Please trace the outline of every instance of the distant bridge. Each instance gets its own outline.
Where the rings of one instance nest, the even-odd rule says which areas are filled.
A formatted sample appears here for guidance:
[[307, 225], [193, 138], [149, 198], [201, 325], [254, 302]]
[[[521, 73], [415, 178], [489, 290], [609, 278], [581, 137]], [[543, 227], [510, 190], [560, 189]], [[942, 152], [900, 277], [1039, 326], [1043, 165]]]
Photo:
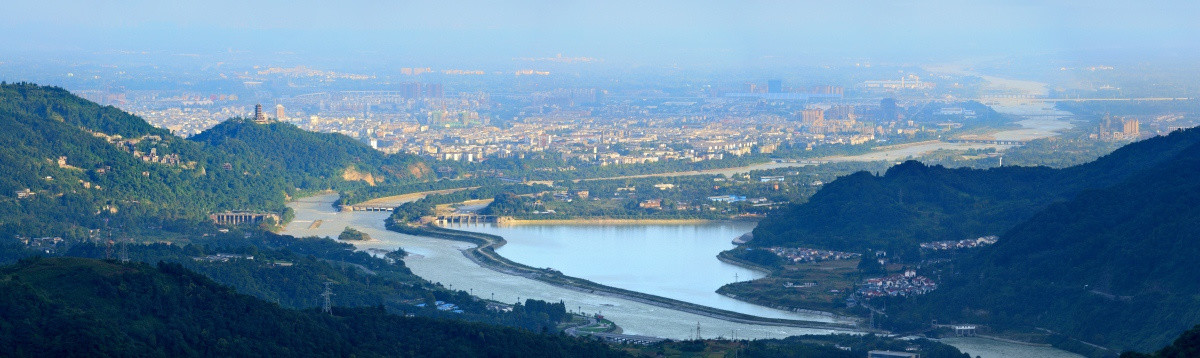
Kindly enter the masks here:
[[646, 345], [655, 343], [666, 340], [665, 338], [646, 336], [621, 334], [596, 332], [594, 333], [580, 334], [585, 336], [590, 335], [607, 341], [616, 343], [633, 344]]
[[386, 211], [390, 212], [395, 210], [395, 207], [390, 206], [372, 205], [341, 205], [341, 211]]
[[1010, 94], [1006, 95], [985, 95], [971, 100], [981, 101], [1006, 100], [1027, 100], [1047, 102], [1068, 102], [1091, 101], [1166, 101], [1189, 100], [1192, 98], [1182, 97], [1144, 97], [1122, 98], [1048, 98], [1043, 95], [1021, 94]]
[[437, 215], [434, 221], [438, 224], [465, 224], [488, 223], [496, 223], [506, 221], [508, 218], [494, 215], [482, 215], [470, 213], [454, 213], [450, 214]]
[[936, 328], [949, 328], [954, 330], [956, 336], [961, 337], [969, 337], [977, 335], [978, 326], [971, 324], [944, 325], [939, 325], [936, 324], [932, 325]]
[[946, 142], [953, 143], [980, 144], [1005, 145], [1024, 145], [1028, 143], [1028, 140], [1008, 140], [986, 139], [963, 139], [950, 139]]
[[230, 225], [257, 224], [266, 221], [270, 219], [277, 223], [281, 221], [278, 214], [266, 212], [240, 211], [225, 211], [227, 212], [214, 213], [209, 215], [210, 220], [219, 225]]
[[790, 163], [808, 165], [818, 165], [830, 163], [831, 161], [827, 160], [807, 159], [784, 159], [776, 158], [771, 160], [775, 163]]

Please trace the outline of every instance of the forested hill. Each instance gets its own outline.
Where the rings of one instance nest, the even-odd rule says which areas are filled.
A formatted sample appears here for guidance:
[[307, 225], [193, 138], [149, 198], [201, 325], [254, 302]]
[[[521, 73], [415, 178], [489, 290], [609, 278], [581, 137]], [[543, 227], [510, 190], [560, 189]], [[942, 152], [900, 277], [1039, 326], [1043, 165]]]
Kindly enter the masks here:
[[387, 183], [409, 182], [432, 177], [432, 171], [427, 163], [415, 156], [406, 154], [396, 154], [386, 155], [355, 139], [339, 134], [309, 132], [287, 123], [275, 122], [264, 124], [258, 124], [246, 119], [230, 119], [188, 139], [218, 147], [232, 155], [254, 159], [265, 166], [276, 167], [293, 177], [289, 180], [299, 188], [322, 189], [343, 187], [347, 184], [360, 183], [364, 185]]
[[1095, 343], [1120, 349], [1149, 350], [1166, 344], [1176, 335], [1200, 322], [1200, 268], [1195, 259], [1200, 256], [1200, 155], [1200, 144], [1195, 144], [1153, 168], [1134, 175], [1122, 183], [1103, 189], [1084, 191], [1068, 202], [1052, 204], [1005, 234], [995, 244], [956, 264], [958, 274], [942, 276], [948, 278], [943, 287], [903, 310], [910, 321], [981, 322], [1010, 327], [1039, 327]]
[[284, 123], [261, 125], [233, 119], [192, 140], [177, 137], [121, 110], [84, 100], [60, 88], [24, 83], [0, 84], [0, 150], [0, 208], [0, 238], [52, 236], [85, 240], [94, 229], [121, 228], [125, 235], [157, 234], [164, 230], [189, 227], [214, 212], [232, 210], [283, 212], [285, 199], [302, 191], [352, 188], [380, 182], [417, 181], [430, 176], [429, 166], [414, 156], [386, 155], [344, 135], [312, 133]]
[[1152, 354], [1144, 354], [1133, 352], [1125, 352], [1119, 357], [1124, 358], [1185, 358], [1200, 357], [1200, 325], [1198, 325], [1180, 335], [1171, 345], [1167, 346]]
[[23, 83], [5, 84], [0, 85], [3, 100], [0, 104], [5, 116], [30, 117], [28, 116], [51, 119], [75, 127], [108, 134], [126, 137], [137, 137], [145, 135], [153, 135], [168, 136], [171, 132], [153, 126], [138, 117], [111, 106], [101, 106], [74, 95], [62, 88]]
[[1131, 144], [1093, 162], [1064, 169], [1037, 167], [1009, 167], [986, 169], [951, 169], [909, 161], [891, 168], [882, 177], [862, 172], [843, 177], [828, 184], [803, 204], [795, 205], [770, 215], [755, 228], [753, 245], [764, 246], [788, 245], [860, 252], [867, 249], [884, 250], [901, 259], [910, 261], [919, 259], [918, 243], [922, 242], [965, 239], [1002, 234], [1052, 203], [1068, 200], [1085, 190], [1102, 188], [1117, 184], [1171, 158], [1187, 147], [1200, 142], [1200, 130], [1190, 129]]
[[282, 211], [285, 198], [293, 189], [277, 174], [256, 169], [251, 163], [200, 143], [188, 141], [151, 126], [137, 117], [81, 99], [59, 88], [24, 84], [0, 84], [0, 156], [0, 215], [0, 238], [18, 234], [30, 237], [42, 235], [87, 238], [89, 228], [124, 227], [131, 233], [144, 228], [171, 226], [174, 220], [199, 220], [213, 211], [238, 209]]
[[332, 316], [315, 310], [295, 311], [235, 292], [174, 264], [145, 265], [72, 258], [29, 259], [0, 269], [0, 351], [13, 356], [323, 356], [552, 357], [605, 357], [628, 356], [601, 343], [578, 340], [562, 335], [541, 335], [518, 329], [416, 317], [409, 318], [386, 314], [382, 308], [334, 309]]

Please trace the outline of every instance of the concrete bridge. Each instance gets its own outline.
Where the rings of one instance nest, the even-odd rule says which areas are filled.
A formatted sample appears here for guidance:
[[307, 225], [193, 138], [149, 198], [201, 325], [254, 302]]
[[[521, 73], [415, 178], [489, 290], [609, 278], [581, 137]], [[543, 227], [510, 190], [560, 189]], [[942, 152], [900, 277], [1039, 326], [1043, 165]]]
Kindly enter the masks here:
[[982, 144], [1003, 145], [1025, 145], [1030, 141], [1024, 140], [1008, 140], [986, 139], [967, 139], [962, 138], [958, 139], [950, 139], [946, 142], [953, 143]]
[[390, 206], [370, 205], [343, 205], [340, 210], [345, 212], [350, 211], [387, 211], [389, 212], [394, 211], [395, 207]]
[[666, 340], [663, 338], [647, 336], [608, 333], [604, 333], [598, 332], [596, 333], [587, 333], [582, 335], [588, 335], [596, 337], [609, 342], [628, 344], [633, 344], [646, 345], [655, 343]]
[[209, 215], [210, 220], [220, 225], [229, 225], [233, 226], [245, 224], [257, 224], [270, 219], [277, 223], [281, 221], [278, 214], [266, 212], [240, 211], [225, 211], [227, 212], [214, 213]]
[[470, 213], [453, 213], [449, 214], [436, 215], [435, 222], [440, 225], [443, 224], [465, 224], [488, 223], [498, 223], [506, 221], [509, 218], [493, 215], [482, 215]]
[[978, 326], [971, 324], [940, 325], [935, 324], [934, 327], [939, 328], [949, 328], [954, 330], [956, 336], [961, 337], [969, 337], [977, 335]]

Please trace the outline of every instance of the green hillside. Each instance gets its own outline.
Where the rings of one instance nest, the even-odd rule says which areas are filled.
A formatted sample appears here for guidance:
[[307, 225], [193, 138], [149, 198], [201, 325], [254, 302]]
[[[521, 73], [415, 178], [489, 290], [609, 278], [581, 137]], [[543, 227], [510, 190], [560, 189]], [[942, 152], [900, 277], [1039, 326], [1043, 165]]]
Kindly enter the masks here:
[[1121, 358], [1184, 358], [1200, 356], [1200, 325], [1198, 325], [1180, 335], [1171, 345], [1167, 346], [1152, 354], [1144, 354], [1133, 352], [1122, 353]]
[[339, 134], [308, 132], [288, 123], [274, 122], [260, 125], [245, 119], [231, 119], [188, 139], [220, 148], [230, 155], [253, 159], [260, 165], [284, 173], [289, 182], [303, 189], [338, 189], [352, 184], [369, 185], [405, 183], [432, 177], [432, 172], [427, 164], [417, 157], [405, 154], [386, 155], [355, 139]]
[[21, 83], [0, 85], [0, 147], [0, 208], [0, 236], [60, 236], [72, 239], [88, 238], [92, 229], [119, 228], [128, 236], [161, 235], [174, 229], [193, 226], [214, 212], [232, 210], [284, 212], [287, 198], [305, 191], [354, 188], [386, 183], [411, 183], [431, 177], [427, 163], [410, 155], [385, 155], [344, 135], [307, 132], [289, 124], [277, 123], [262, 125], [238, 119], [230, 120], [190, 140], [177, 137], [117, 108], [91, 103], [60, 88]]
[[1082, 192], [1071, 201], [1053, 204], [1001, 236], [999, 242], [956, 264], [944, 287], [904, 308], [898, 319], [921, 322], [933, 318], [941, 321], [980, 322], [1006, 327], [1042, 328], [1093, 343], [1123, 349], [1147, 350], [1164, 345], [1174, 336], [1200, 322], [1200, 268], [1194, 261], [1200, 254], [1200, 205], [1200, 143], [1183, 150], [1159, 166], [1133, 176], [1113, 187]]
[[335, 309], [332, 316], [315, 310], [291, 310], [237, 293], [174, 264], [124, 264], [86, 259], [57, 258], [27, 260], [0, 270], [0, 351], [16, 356], [382, 356], [495, 357], [596, 357], [625, 356], [601, 343], [583, 341], [564, 336], [541, 335], [523, 330], [417, 317], [401, 317], [385, 313], [381, 308]]
[[124, 227], [131, 231], [152, 227], [172, 226], [175, 220], [196, 221], [215, 211], [236, 209], [282, 211], [285, 198], [294, 190], [276, 173], [257, 169], [249, 162], [225, 154], [220, 150], [173, 136], [148, 124], [139, 118], [110, 107], [103, 107], [81, 99], [59, 88], [24, 84], [5, 84], [0, 87], [0, 144], [0, 199], [0, 230], [5, 235], [52, 235], [79, 238], [87, 237], [87, 230], [105, 227]]
[[755, 240], [751, 244], [757, 246], [797, 246], [861, 252], [867, 249], [884, 250], [905, 261], [919, 261], [918, 244], [922, 242], [965, 239], [1002, 234], [1052, 203], [1068, 200], [1085, 190], [1111, 186], [1168, 159], [1188, 146], [1200, 142], [1200, 130], [1192, 129], [1131, 144], [1093, 162], [1064, 169], [1037, 167], [1007, 167], [982, 170], [965, 168], [951, 169], [909, 161], [891, 168], [882, 177], [861, 171], [828, 184], [803, 204], [795, 205], [768, 216], [754, 231]]
[[[888, 308], [888, 316], [876, 319], [888, 328], [903, 331], [925, 329], [931, 321], [977, 323], [1005, 332], [1041, 332], [1044, 340], [1068, 348], [1104, 355], [1127, 349], [1146, 350], [1167, 344], [1175, 335], [1200, 322], [1200, 271], [1193, 261], [1200, 253], [1199, 228], [1200, 216], [1200, 129], [1189, 129], [1131, 144], [1090, 163], [1063, 169], [1009, 167], [984, 170], [950, 169], [910, 161], [893, 167], [882, 177], [860, 172], [830, 183], [807, 202], [768, 217], [756, 228], [751, 245], [811, 247], [860, 252], [866, 249], [884, 250], [927, 277], [937, 278], [939, 289], [913, 299], [875, 299], [872, 305]], [[986, 235], [999, 235], [998, 244], [955, 256], [951, 262], [921, 262], [927, 256], [918, 249], [919, 242], [973, 238]], [[1091, 349], [1085, 342], [1116, 350]]]

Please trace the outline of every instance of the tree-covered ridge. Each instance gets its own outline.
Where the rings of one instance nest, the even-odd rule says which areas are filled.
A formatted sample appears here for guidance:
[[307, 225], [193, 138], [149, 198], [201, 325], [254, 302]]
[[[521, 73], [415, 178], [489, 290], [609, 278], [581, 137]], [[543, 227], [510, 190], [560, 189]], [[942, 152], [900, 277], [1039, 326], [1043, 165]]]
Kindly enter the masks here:
[[1200, 144], [1194, 144], [1158, 166], [1132, 176], [1120, 184], [1106, 188], [1084, 191], [1070, 201], [1051, 205], [1003, 235], [997, 243], [956, 264], [944, 287], [902, 309], [899, 319], [915, 322], [939, 321], [982, 322], [1005, 327], [1039, 327], [1086, 341], [1120, 349], [1148, 350], [1166, 344], [1175, 335], [1200, 322], [1200, 268], [1194, 261], [1200, 254], [1200, 205]]
[[336, 189], [357, 185], [395, 184], [415, 181], [432, 177], [432, 171], [427, 163], [415, 156], [404, 154], [384, 154], [359, 141], [341, 134], [309, 132], [287, 123], [277, 122], [258, 124], [246, 119], [230, 119], [189, 139], [220, 148], [230, 155], [254, 160], [260, 165], [278, 170], [286, 175], [289, 182], [302, 189]]
[[283, 211], [283, 201], [292, 189], [274, 172], [252, 169], [249, 162], [224, 154], [221, 150], [175, 137], [115, 108], [103, 107], [76, 97], [61, 89], [27, 84], [0, 85], [0, 138], [0, 194], [0, 225], [5, 235], [51, 235], [79, 238], [86, 237], [88, 228], [123, 227], [133, 230], [174, 226], [176, 220], [197, 221], [214, 211], [239, 209]]
[[206, 220], [209, 213], [232, 210], [285, 212], [284, 200], [302, 191], [330, 189], [351, 189], [376, 184], [413, 182], [431, 177], [428, 164], [410, 155], [385, 155], [345, 135], [310, 133], [285, 123], [257, 124], [234, 118], [191, 140], [176, 137], [118, 109], [89, 102], [59, 88], [22, 83], [0, 85], [0, 156], [0, 218], [1, 236], [60, 236], [71, 239], [88, 238], [92, 229], [121, 228], [129, 235], [157, 235]]
[[0, 84], [0, 109], [5, 115], [30, 116], [51, 119], [73, 126], [109, 134], [127, 137], [136, 137], [144, 135], [170, 135], [169, 131], [154, 127], [140, 118], [112, 106], [101, 106], [82, 98], [75, 96], [62, 88], [50, 86], [41, 86], [30, 83]]
[[1168, 159], [1190, 145], [1200, 141], [1200, 130], [1192, 129], [1131, 144], [1093, 162], [1064, 169], [1036, 167], [1006, 167], [981, 170], [964, 168], [952, 169], [909, 161], [891, 168], [882, 177], [862, 172], [843, 177], [827, 185], [811, 197], [807, 203], [795, 205], [768, 216], [755, 230], [753, 245], [767, 246], [796, 245], [845, 251], [884, 250], [901, 259], [914, 260], [919, 259], [918, 242], [964, 239], [1004, 233], [1052, 203], [1070, 199], [1085, 190], [1113, 185]]
[[1181, 358], [1196, 357], [1200, 356], [1200, 325], [1198, 325], [1180, 335], [1173, 343], [1152, 354], [1144, 354], [1133, 352], [1122, 353], [1121, 358]]
[[144, 355], [153, 356], [385, 356], [592, 357], [625, 356], [599, 343], [583, 341], [563, 336], [540, 335], [524, 330], [417, 317], [407, 318], [388, 314], [380, 308], [334, 309], [332, 316], [315, 310], [296, 311], [236, 293], [176, 264], [125, 264], [87, 259], [56, 258], [27, 260], [0, 270], [0, 318], [7, 324], [0, 325], [0, 350], [16, 356]]

